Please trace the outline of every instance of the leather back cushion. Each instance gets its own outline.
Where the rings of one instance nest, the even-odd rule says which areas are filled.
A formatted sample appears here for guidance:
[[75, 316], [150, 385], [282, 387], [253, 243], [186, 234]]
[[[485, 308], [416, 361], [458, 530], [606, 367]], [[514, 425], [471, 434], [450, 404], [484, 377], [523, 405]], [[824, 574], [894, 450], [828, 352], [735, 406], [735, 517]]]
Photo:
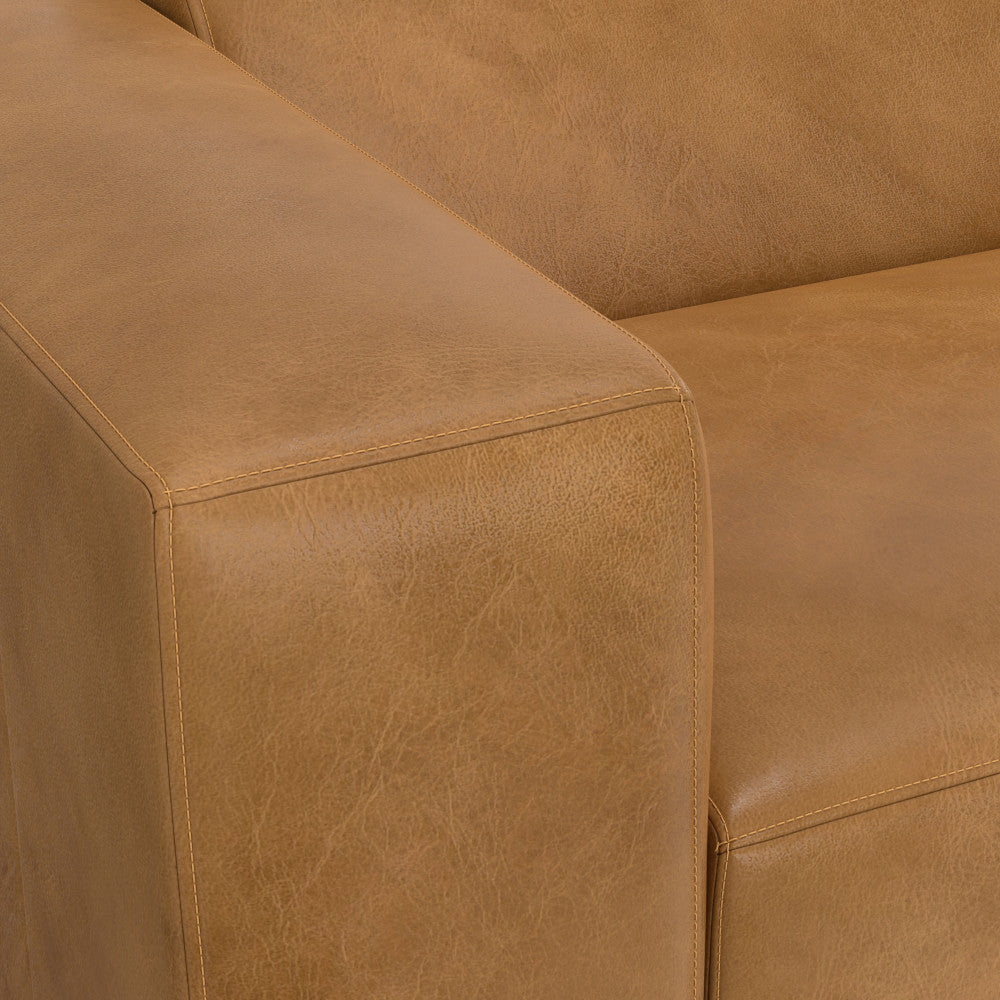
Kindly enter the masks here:
[[932, 0], [907, 5], [891, 0], [685, 0], [474, 0], [203, 0], [189, 0], [194, 23], [224, 52], [599, 309], [620, 317], [1000, 246], [1000, 21], [995, 0]]

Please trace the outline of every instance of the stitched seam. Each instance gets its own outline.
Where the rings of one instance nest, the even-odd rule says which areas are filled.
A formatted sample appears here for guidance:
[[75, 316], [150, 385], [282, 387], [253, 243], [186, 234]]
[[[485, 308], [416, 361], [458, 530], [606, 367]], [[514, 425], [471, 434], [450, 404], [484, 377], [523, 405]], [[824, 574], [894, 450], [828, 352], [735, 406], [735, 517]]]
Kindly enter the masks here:
[[700, 652], [699, 639], [700, 617], [699, 599], [700, 517], [700, 496], [696, 450], [692, 425], [687, 403], [674, 378], [674, 384], [681, 396], [680, 400], [689, 444], [692, 482], [693, 532], [692, 561], [692, 807], [693, 885], [694, 889], [693, 938], [693, 998], [698, 1000], [698, 976], [701, 965], [698, 946], [700, 938], [700, 902], [699, 774], [698, 746], [699, 736], [698, 720], [699, 710], [699, 660]]
[[683, 398], [683, 392], [669, 368], [664, 368], [671, 380], [670, 384], [608, 395], [599, 398], [429, 434], [332, 454], [232, 475], [185, 487], [169, 488], [164, 479], [142, 456], [121, 431], [82, 387], [9, 309], [1, 300], [0, 306], [32, 342], [72, 385], [139, 462], [157, 479], [169, 504], [171, 495], [187, 492], [270, 473], [303, 467], [398, 447], [434, 440], [465, 433], [599, 405], [604, 403], [667, 390], [676, 391]]
[[487, 422], [352, 450], [228, 476], [199, 484], [173, 489], [170, 493], [175, 494], [197, 490], [220, 484], [300, 467], [312, 465], [427, 441], [435, 440], [459, 434], [523, 421], [535, 418], [593, 406], [607, 402], [670, 389], [680, 392], [679, 386], [659, 386], [610, 395], [600, 398]]
[[671, 389], [678, 393], [685, 420], [693, 464], [696, 530], [694, 549], [695, 630], [694, 695], [693, 716], [695, 723], [693, 774], [695, 805], [695, 952], [697, 950], [698, 890], [697, 859], [697, 708], [698, 696], [697, 663], [697, 623], [698, 619], [697, 570], [698, 549], [697, 536], [698, 496], [694, 446], [690, 420], [683, 393], [671, 369], [660, 362], [672, 384], [616, 394], [584, 402], [405, 440], [318, 458], [229, 477], [196, 486], [171, 489], [158, 471], [147, 462], [121, 431], [82, 387], [9, 309], [1, 300], [0, 306], [36, 347], [67, 380], [136, 458], [159, 482], [167, 502], [168, 512], [168, 555], [170, 576], [172, 623], [177, 687], [182, 779], [185, 804], [185, 818], [191, 867], [192, 890], [199, 957], [199, 967], [203, 996], [208, 999], [192, 830], [183, 710], [173, 546], [173, 495], [232, 480], [247, 478], [285, 469], [310, 465], [345, 457], [453, 435], [478, 429], [519, 422], [536, 417], [579, 409], [610, 401]]
[[716, 1000], [721, 997], [721, 962], [723, 931], [724, 905], [729, 860], [731, 851], [728, 843], [724, 854], [719, 905], [719, 912], [716, 947], [716, 961], [715, 994]]
[[22, 917], [24, 930], [24, 941], [25, 965], [30, 998], [34, 996], [33, 982], [31, 974], [31, 966], [28, 925], [24, 892], [24, 883], [20, 829], [18, 814], [13, 759], [13, 753], [10, 734], [10, 718], [5, 691], [5, 684], [0, 680], [0, 696], [3, 700], [3, 707], [6, 724], [6, 738], [8, 753], [8, 760], [11, 785], [11, 797], [15, 830], [18, 876]]
[[72, 376], [30, 332], [26, 327], [10, 310], [1, 300], [0, 307], [24, 333], [36, 347], [74, 387], [134, 456], [159, 482], [165, 494], [169, 494], [169, 490], [162, 476], [149, 464], [129, 441], [122, 432]]
[[564, 296], [582, 306], [592, 314], [637, 345], [655, 361], [675, 383], [675, 388], [680, 389], [676, 384], [677, 379], [670, 367], [651, 347], [634, 334], [609, 318], [516, 254], [399, 172], [273, 88], [227, 55], [216, 48], [212, 50], [261, 87], [330, 134], [402, 182], [484, 239], [493, 246], [554, 288]]
[[719, 807], [709, 794], [708, 801], [715, 810], [722, 824], [724, 833], [724, 838], [718, 846], [716, 853], [721, 853], [721, 848], [727, 843], [731, 842], [729, 831], [724, 815]]
[[756, 829], [727, 840], [725, 846], [738, 843], [755, 835], [785, 826], [794, 822], [831, 811], [841, 807], [873, 799], [899, 791], [941, 780], [1000, 763], [1000, 756], [986, 761], [921, 779], [901, 784], [875, 792], [864, 794], [830, 805], [803, 813], [797, 816]]
[[196, 934], [198, 947], [200, 975], [203, 997], [208, 999], [202, 937], [191, 817], [183, 708], [179, 645], [179, 635], [173, 550], [173, 504], [168, 491], [168, 552], [173, 638], [175, 658], [180, 744], [182, 771], [182, 783], [185, 806], [185, 816], [189, 851]]
[[[264, 89], [342, 142], [385, 170], [480, 236], [493, 246], [641, 348], [671, 379], [670, 387], [679, 393], [691, 454], [694, 522], [693, 567], [693, 659], [692, 738], [694, 927], [693, 942], [693, 997], [697, 1000], [699, 919], [698, 820], [698, 720], [699, 539], [700, 501], [697, 476], [697, 461], [691, 422], [683, 392], [673, 371], [655, 351], [636, 336], [573, 294], [395, 170], [288, 99], [217, 49], [204, 1], [200, 0], [212, 50]], [[123, 434], [84, 390], [0, 301], [0, 306], [77, 389], [135, 456], [161, 482], [168, 504], [168, 546], [171, 568], [171, 584], [178, 691], [180, 697], [180, 669], [176, 603], [173, 575], [173, 494], [197, 489], [201, 486], [186, 487], [171, 491], [163, 479], [136, 450]], [[655, 387], [555, 409], [410, 440], [303, 462], [222, 479], [204, 486], [260, 475], [283, 468], [297, 467], [376, 450], [519, 421], [653, 391], [661, 391], [668, 387]], [[191, 832], [182, 706], [179, 700], [182, 767], [202, 984], [206, 1000], [205, 974], [198, 908], [193, 842]]]
[[[684, 394], [672, 369], [650, 346], [582, 300], [395, 170], [288, 99], [217, 49], [204, 1], [200, 0], [212, 50], [268, 92], [417, 192], [509, 257], [641, 348], [671, 379], [670, 387], [679, 393], [691, 455], [694, 525], [693, 562], [692, 708], [693, 874], [694, 889], [693, 950], [693, 997], [697, 1000], [699, 920], [700, 906], [698, 815], [698, 741], [699, 675], [698, 669], [700, 492], [698, 486], [696, 453], [690, 416]], [[187, 769], [184, 740], [176, 602], [173, 568], [173, 494], [202, 487], [186, 487], [171, 491], [163, 479], [136, 450], [123, 434], [84, 390], [0, 301], [0, 306], [76, 388], [134, 455], [161, 482], [168, 504], [168, 549], [171, 572], [171, 593], [178, 686], [183, 782], [192, 874], [192, 881], [203, 991], [207, 999], [188, 795]], [[668, 387], [654, 387], [554, 409], [410, 440], [351, 452], [325, 459], [317, 459], [222, 479], [204, 486], [245, 478], [284, 468], [296, 467], [381, 449], [519, 421], [654, 391], [661, 391]]]
[[671, 388], [678, 392], [689, 445], [692, 492], [693, 524], [692, 547], [692, 760], [691, 770], [692, 790], [692, 872], [693, 894], [692, 959], [692, 1000], [699, 1000], [698, 979], [702, 964], [699, 953], [700, 927], [700, 906], [699, 769], [698, 751], [699, 731], [698, 723], [699, 709], [699, 663], [700, 649], [699, 638], [700, 616], [699, 586], [700, 530], [700, 497], [696, 448], [692, 423], [686, 399], [671, 368], [661, 361], [662, 366], [672, 381]]
[[[305, 482], [314, 477], [307, 473], [244, 487], [235, 487], [204, 495], [195, 494], [188, 498], [181, 498], [174, 501], [175, 508], [210, 502], [254, 490], [275, 488]], [[648, 404], [640, 403], [609, 410], [582, 415], [578, 421], [570, 418], [539, 425], [517, 433], [537, 434], [546, 431], [569, 427], [576, 423], [634, 412], [649, 405], [678, 406], [684, 401], [670, 398], [654, 401]], [[378, 465], [436, 455], [448, 447], [448, 446], [386, 456]], [[371, 463], [363, 462], [321, 470], [315, 474], [315, 478], [344, 474], [370, 467]], [[453, 447], [463, 448], [503, 441], [508, 435], [497, 434], [458, 443]], [[172, 489], [169, 494], [174, 498], [182, 490]]]
[[179, 925], [181, 929], [180, 939], [187, 999], [191, 1000], [192, 995], [190, 968], [191, 952], [187, 935], [184, 931], [183, 916], [184, 882], [177, 848], [178, 806], [174, 792], [174, 768], [170, 759], [170, 734], [172, 726], [167, 695], [168, 664], [167, 659], [168, 653], [165, 642], [164, 617], [162, 610], [162, 596], [165, 592], [161, 558], [159, 552], [158, 539], [162, 533], [157, 508], [152, 504], [153, 526], [152, 558], [157, 599], [157, 632], [159, 640], [159, 654], [161, 695], [160, 699], [163, 717], [164, 757], [167, 767], [168, 794], [167, 803], [169, 814], [171, 841], [174, 846], [174, 870], [177, 892]]
[[208, 34], [210, 43], [213, 49], [215, 48], [215, 41], [205, 3], [205, 0], [200, 0], [200, 4]]
[[719, 914], [715, 949], [716, 955], [715, 998], [719, 1000], [721, 993], [721, 955], [725, 891], [728, 872], [728, 866], [731, 850], [730, 846], [731, 841], [727, 824], [723, 813], [709, 795], [709, 802], [715, 809], [722, 823], [726, 840], [717, 847], [717, 856], [721, 851], [722, 847], [725, 846], [719, 903]]
[[178, 695], [178, 707], [180, 723], [180, 743], [188, 843], [191, 860], [192, 883], [202, 983], [206, 999], [204, 963], [194, 857], [188, 790], [187, 767], [182, 709], [176, 599], [173, 564], [173, 506], [171, 500], [171, 491], [163, 477], [142, 456], [113, 422], [72, 376], [30, 332], [20, 320], [0, 300], [0, 307], [17, 325], [38, 349], [64, 376], [112, 430], [128, 449], [159, 482], [167, 500], [169, 513], [168, 548], [170, 568], [171, 596]]

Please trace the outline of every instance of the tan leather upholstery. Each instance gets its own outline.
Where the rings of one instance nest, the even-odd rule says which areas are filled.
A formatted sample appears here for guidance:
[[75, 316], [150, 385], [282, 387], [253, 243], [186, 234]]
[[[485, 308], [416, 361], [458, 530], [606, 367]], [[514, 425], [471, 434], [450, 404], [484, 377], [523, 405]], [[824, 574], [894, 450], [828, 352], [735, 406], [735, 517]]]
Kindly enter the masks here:
[[177, 509], [173, 535], [199, 900], [209, 994], [229, 997], [298, 996], [305, 980], [311, 996], [578, 997], [692, 995], [700, 981], [701, 955], [692, 956], [691, 758], [682, 734], [691, 720], [690, 612], [690, 471], [680, 407], [667, 404], [371, 468], [234, 495]]
[[[1000, 682], [1000, 161], [995, 120], [1000, 23], [989, 3], [652, 4], [158, 0], [184, 31], [137, 0], [5, 0], [0, 18], [0, 1000], [995, 1000], [1000, 994]], [[680, 365], [703, 405], [717, 505], [718, 588], [705, 458], [691, 394], [662, 356]], [[449, 209], [330, 129], [338, 125], [443, 200]], [[616, 325], [556, 284], [561, 281], [613, 317], [697, 302]], [[713, 601], [717, 593], [720, 661], [712, 715]], [[881, 273], [872, 268], [989, 248]]]
[[199, 0], [158, 0], [150, 5], [180, 25], [202, 37], [209, 37], [209, 27], [206, 17], [205, 10]]
[[24, 903], [3, 916], [5, 976], [24, 994], [19, 954], [28, 949], [31, 1000], [435, 997], [576, 998], [695, 996], [701, 991], [711, 606], [709, 514], [696, 418], [687, 392], [660, 358], [136, 0], [13, 0], [0, 6], [0, 89], [6, 102], [0, 160], [0, 372], [0, 653], [13, 769], [0, 790], [10, 798], [18, 836], [0, 849], [6, 894]]
[[602, 311], [620, 317], [989, 248], [1000, 245], [1000, 151], [995, 110], [1000, 98], [1000, 31], [995, 4], [986, 0], [922, 3], [774, 0], [598, 3], [575, 0], [410, 0], [190, 0], [196, 16], [206, 13], [202, 37], [391, 165]]
[[4, 931], [14, 922], [12, 942], [31, 967], [14, 964], [11, 1000], [126, 998], [179, 998], [184, 995], [184, 964], [164, 732], [155, 578], [150, 565], [155, 534], [148, 493], [6, 335], [0, 338], [0, 493], [3, 497], [0, 539], [0, 661], [8, 718], [12, 770], [4, 773], [5, 785], [13, 777], [14, 852], [20, 855], [17, 889], [24, 903], [4, 914]]
[[2, 688], [0, 684], [0, 996], [16, 998], [29, 996], [26, 941], [24, 931], [24, 908], [18, 844], [18, 835], [11, 780], [11, 766], [6, 719], [6, 707]]
[[[97, 378], [104, 411], [183, 501], [311, 474], [679, 397], [673, 374], [651, 352], [550, 284], [197, 42], [130, 0], [117, 0], [74, 15], [70, 4], [51, 0], [60, 18], [24, 14], [25, 3], [8, 4], [7, 22], [21, 37], [2, 67], [9, 104], [4, 170], [3, 299], [82, 384]], [[38, 108], [74, 123], [68, 134], [38, 130]], [[152, 475], [120, 439], [114, 448], [143, 479]], [[149, 485], [158, 504], [168, 489], [154, 476]], [[142, 48], [131, 43], [136, 36], [156, 39]]]
[[991, 998], [1000, 987], [1000, 778], [998, 653], [1000, 630], [1000, 253], [996, 251], [644, 317], [627, 326], [673, 359], [699, 400], [711, 466], [716, 547], [716, 664], [710, 789], [722, 845], [714, 892], [712, 995], [750, 1000], [787, 996]]

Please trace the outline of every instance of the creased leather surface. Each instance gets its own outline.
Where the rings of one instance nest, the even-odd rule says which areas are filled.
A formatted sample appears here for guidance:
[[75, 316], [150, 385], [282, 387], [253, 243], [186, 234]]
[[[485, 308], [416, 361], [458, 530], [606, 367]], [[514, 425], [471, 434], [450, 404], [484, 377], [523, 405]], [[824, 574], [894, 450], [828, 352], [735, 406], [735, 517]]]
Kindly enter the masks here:
[[[191, 815], [206, 990], [210, 998], [435, 998], [646, 1000], [700, 995], [702, 901], [694, 913], [693, 877], [703, 890], [705, 815], [698, 808], [697, 858], [692, 840], [692, 546], [690, 457], [683, 410], [673, 403], [181, 507], [174, 512], [174, 559]], [[710, 559], [703, 536], [699, 642], [706, 655]], [[704, 660], [700, 667], [699, 768], [705, 767], [708, 676]]]
[[724, 896], [721, 967], [712, 959], [713, 976], [721, 968], [718, 992], [713, 982], [707, 995], [729, 1000], [878, 998], [882, 1000], [995, 1000], [1000, 982], [1000, 838], [1000, 778], [994, 776], [731, 852]]
[[656, 348], [670, 354], [698, 397], [712, 473], [717, 602], [711, 788], [732, 842], [722, 903], [721, 997], [755, 1000], [780, 996], [992, 999], [1000, 985], [997, 828], [1000, 810], [995, 773], [1000, 772], [1000, 674], [1000, 253], [985, 253], [646, 317], [627, 324]]
[[[696, 415], [684, 389], [654, 354], [136, 1], [12, 3], [0, 7], [5, 143], [0, 148], [0, 329], [29, 387], [4, 401], [22, 428], [11, 446], [32, 454], [22, 483], [19, 452], [4, 469], [15, 482], [14, 581], [1, 610], [19, 673], [5, 673], [26, 855], [28, 932], [37, 999], [173, 997], [186, 971], [190, 998], [521, 998], [699, 995], [702, 975], [711, 585], [708, 497]], [[59, 840], [47, 789], [80, 826]], [[38, 634], [15, 631], [27, 615]]]
[[1000, 157], [994, 110], [1000, 97], [1000, 23], [995, 2], [977, 0], [926, 3], [771, 0], [595, 3], [578, 0], [421, 0], [414, 2], [331, 0], [205, 0], [213, 40], [220, 49], [419, 184], [603, 312], [621, 317], [1000, 246]]
[[[0, 147], [0, 299], [50, 351], [131, 443], [111, 442], [156, 494], [223, 480], [277, 467], [268, 480], [300, 477], [304, 462], [337, 454], [361, 463], [388, 456], [377, 448], [405, 441], [411, 451], [463, 427], [482, 437], [561, 420], [566, 408], [604, 399], [597, 409], [630, 404], [629, 394], [663, 386], [676, 399], [671, 376], [648, 351], [363, 155], [275, 97], [222, 58], [136, 0], [109, 0], [88, 6], [66, 0], [13, 0], [0, 8], [3, 143]], [[163, 478], [157, 482], [131, 448]], [[37, 357], [25, 333], [13, 331]]]
[[631, 320], [629, 328], [672, 357], [698, 396], [713, 476], [718, 605], [712, 791], [734, 837], [842, 800], [998, 758], [1000, 611], [1000, 253], [987, 253]]
[[[0, 967], [3, 1000], [188, 1000], [167, 779], [153, 550], [153, 520], [149, 494], [4, 334], [0, 335], [0, 646], [22, 860], [27, 942], [19, 927], [20, 903], [5, 885]], [[0, 799], [0, 858], [9, 858], [12, 804]], [[30, 979], [23, 962], [25, 942], [30, 951]]]

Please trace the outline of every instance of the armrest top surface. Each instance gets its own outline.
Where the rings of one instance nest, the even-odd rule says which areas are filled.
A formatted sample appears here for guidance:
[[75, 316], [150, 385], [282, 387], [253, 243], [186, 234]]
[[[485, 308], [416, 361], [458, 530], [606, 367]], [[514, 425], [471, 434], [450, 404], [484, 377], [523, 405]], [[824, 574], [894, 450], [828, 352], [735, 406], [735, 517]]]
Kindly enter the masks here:
[[15, 0], [0, 7], [3, 142], [0, 146], [0, 323], [150, 489], [156, 502], [176, 503], [680, 396], [674, 375], [649, 349], [547, 281], [391, 172], [136, 0], [81, 5], [68, 0]]

